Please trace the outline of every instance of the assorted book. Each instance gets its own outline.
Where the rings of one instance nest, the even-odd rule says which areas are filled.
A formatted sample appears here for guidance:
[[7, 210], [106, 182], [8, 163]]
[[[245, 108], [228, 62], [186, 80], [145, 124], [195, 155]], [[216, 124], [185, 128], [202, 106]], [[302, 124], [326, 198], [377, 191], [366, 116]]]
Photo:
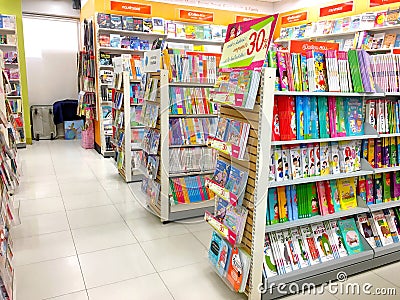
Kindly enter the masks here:
[[369, 54], [364, 50], [355, 50], [343, 51], [329, 50], [323, 51], [307, 50], [305, 54], [293, 53], [280, 50], [275, 51], [271, 50], [268, 54], [268, 65], [272, 67], [277, 65], [279, 77], [276, 83], [276, 90], [281, 91], [299, 91], [322, 92], [361, 92], [371, 93], [376, 92], [375, 83], [373, 79], [371, 60]]
[[143, 126], [142, 122], [141, 124], [142, 116], [142, 106], [138, 105], [132, 105], [130, 108], [130, 124], [131, 128], [134, 127], [139, 126]]
[[140, 123], [147, 127], [154, 128], [156, 127], [157, 122], [159, 114], [159, 106], [157, 103], [153, 103], [146, 101], [143, 105]]
[[268, 192], [267, 219], [267, 225], [273, 225], [279, 223], [294, 221], [300, 219], [308, 218], [319, 215], [323, 216], [350, 209], [357, 207], [357, 178], [344, 178], [335, 180], [327, 181], [275, 188], [269, 188]]
[[156, 33], [162, 35], [166, 34], [170, 38], [196, 39], [209, 40], [224, 41], [226, 34], [226, 26], [214, 25], [189, 24], [170, 21], [158, 17], [148, 18], [141, 18], [129, 16], [123, 16], [119, 15], [98, 13], [97, 17], [97, 21], [99, 28], [112, 29], [141, 32]]
[[213, 171], [215, 169], [217, 158], [217, 151], [211, 148], [199, 147], [192, 147], [190, 148], [173, 148], [169, 149], [170, 154], [169, 157], [169, 173], [172, 174], [180, 173], [201, 172]]
[[4, 71], [7, 75], [10, 81], [11, 80], [18, 80], [20, 79], [20, 75], [19, 70], [18, 68], [5, 68]]
[[[219, 117], [216, 130], [214, 136], [212, 136], [211, 147], [217, 147], [217, 149], [220, 149], [219, 144], [225, 144], [231, 146], [227, 148], [231, 149], [229, 154], [234, 156], [242, 160], [246, 152], [246, 148], [250, 130], [250, 124], [246, 122], [242, 122], [234, 119]], [[223, 146], [222, 148], [224, 149], [227, 147]], [[217, 143], [213, 144], [214, 140]]]
[[15, 16], [9, 15], [0, 15], [0, 28], [9, 29], [15, 29], [16, 27], [16, 21]]
[[249, 70], [243, 70], [239, 71], [233, 71], [227, 75], [222, 75], [218, 77], [216, 84], [216, 88], [211, 94], [212, 99], [213, 101], [245, 108], [253, 109], [254, 107], [260, 84], [261, 76], [261, 72], [257, 71]]
[[201, 175], [195, 176], [190, 176], [171, 178], [169, 179], [170, 187], [170, 201], [171, 205], [187, 204], [200, 202], [210, 200], [214, 198], [213, 193], [205, 187], [205, 176]]
[[16, 36], [13, 34], [2, 34], [4, 35], [0, 35], [0, 44], [5, 45], [16, 45], [17, 43]]
[[388, 8], [388, 11], [369, 12], [359, 15], [350, 16], [331, 20], [321, 20], [317, 22], [314, 22], [292, 27], [281, 27], [279, 40], [286, 40], [299, 39], [316, 36], [320, 36], [332, 34], [349, 33], [354, 33], [375, 28], [381, 28], [383, 29], [400, 24], [399, 12], [399, 8]]
[[228, 282], [231, 288], [236, 292], [244, 293], [245, 290], [250, 271], [251, 261], [251, 257], [242, 247], [233, 246], [228, 243], [219, 235], [214, 230], [211, 240], [208, 252], [208, 257], [212, 265], [218, 274]]
[[213, 190], [217, 194], [224, 198], [225, 193], [221, 193], [221, 189], [224, 189], [229, 195], [228, 200], [232, 201], [232, 198], [234, 198], [234, 203], [240, 206], [242, 204], [246, 189], [248, 177], [248, 172], [237, 166], [232, 165], [222, 160], [218, 160], [216, 164], [214, 175], [212, 177], [209, 181], [208, 185], [209, 189]]
[[275, 96], [272, 135], [272, 141], [302, 140], [323, 138], [353, 136], [357, 136], [364, 135], [364, 112], [363, 99], [358, 97], [350, 97], [296, 96]]
[[146, 202], [147, 200], [147, 204], [160, 205], [160, 184], [154, 180], [146, 177], [142, 180], [141, 188], [142, 192], [146, 194], [148, 196]]
[[204, 114], [209, 114], [218, 115], [218, 105], [210, 101], [210, 92], [209, 88], [196, 88], [176, 87], [172, 86], [169, 91], [170, 95], [170, 102], [169, 111], [171, 115], [175, 115]]
[[389, 138], [371, 139], [362, 141], [361, 157], [368, 161], [372, 168], [377, 168], [375, 169], [400, 166], [400, 142], [399, 137], [387, 137]]
[[217, 122], [216, 118], [196, 118], [195, 116], [192, 118], [169, 118], [169, 142], [170, 146], [197, 145], [205, 145], [210, 135], [210, 134], [214, 134]]
[[201, 53], [175, 49], [165, 49], [163, 52], [163, 61], [164, 69], [168, 70], [169, 76], [169, 80], [172, 82], [182, 82], [205, 83], [215, 83], [217, 78], [217, 65], [221, 54]]
[[380, 54], [371, 56], [371, 64], [372, 76], [377, 85], [385, 92], [400, 92], [400, 72], [399, 74], [400, 66], [400, 55], [396, 54]]
[[383, 247], [395, 243], [399, 243], [400, 227], [400, 211], [398, 206], [394, 208], [381, 210], [370, 213], [366, 213], [357, 215], [357, 225], [361, 234], [362, 234], [372, 248]]
[[160, 133], [158, 130], [146, 127], [144, 130], [142, 144], [142, 149], [148, 154], [156, 155], [158, 152], [159, 145], [160, 141]]
[[132, 128], [131, 131], [131, 148], [136, 148], [141, 147], [144, 135], [145, 128]]
[[358, 184], [357, 188], [358, 194], [361, 200], [368, 205], [377, 204], [394, 201], [400, 200], [400, 172], [389, 172], [387, 173], [380, 173], [359, 177]]
[[353, 141], [327, 142], [305, 144], [285, 146], [274, 146], [271, 150], [269, 181], [275, 181], [280, 182], [288, 180], [293, 180], [316, 176], [326, 176], [330, 174], [352, 173], [361, 170], [362, 144], [358, 139]]
[[141, 104], [143, 103], [144, 99], [144, 93], [141, 87], [141, 84], [139, 83], [130, 83], [130, 105]]
[[323, 263], [351, 255], [354, 255], [365, 251], [361, 235], [353, 217], [348, 219], [334, 220], [316, 223], [299, 227], [296, 227], [266, 234], [264, 246], [264, 256], [263, 273], [265, 278], [270, 278], [274, 276], [286, 274], [295, 271], [307, 268], [307, 267]]
[[7, 64], [17, 64], [18, 62], [18, 53], [15, 51], [4, 51], [3, 54], [4, 62]]
[[365, 116], [366, 122], [372, 126], [379, 134], [387, 134], [400, 133], [400, 101], [392, 99], [379, 99], [375, 100], [366, 100]]
[[119, 48], [137, 50], [150, 50], [150, 47], [149, 40], [143, 39], [138, 38], [140, 37], [130, 36], [122, 36], [118, 34], [100, 34], [99, 37], [99, 43], [100, 47], [104, 47]]

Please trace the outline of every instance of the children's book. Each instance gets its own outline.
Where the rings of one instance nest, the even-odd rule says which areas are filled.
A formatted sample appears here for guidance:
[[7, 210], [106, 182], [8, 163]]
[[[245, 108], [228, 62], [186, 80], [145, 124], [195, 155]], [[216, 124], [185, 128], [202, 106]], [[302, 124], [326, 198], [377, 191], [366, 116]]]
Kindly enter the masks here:
[[377, 247], [375, 239], [372, 228], [370, 222], [366, 213], [361, 214], [357, 215], [357, 224], [359, 231], [364, 237], [373, 249]]
[[245, 250], [237, 247], [233, 247], [229, 260], [229, 263], [226, 275], [226, 278], [231, 285], [234, 291], [239, 292], [243, 292], [246, 286], [247, 280], [249, 274], [251, 258]]
[[329, 223], [330, 227], [332, 230], [333, 238], [337, 247], [338, 252], [340, 257], [344, 257], [348, 255], [348, 253], [345, 247], [344, 238], [343, 240], [342, 234], [340, 228], [339, 228], [336, 220], [329, 220], [331, 221], [326, 221]]
[[383, 212], [384, 211], [376, 211], [371, 213], [374, 221], [375, 226], [377, 230], [382, 246], [385, 246], [393, 243], [393, 240], [391, 232], [385, 216]]
[[284, 242], [285, 250], [286, 251], [287, 251], [289, 255], [290, 262], [291, 264], [292, 270], [297, 270], [300, 268], [299, 259], [299, 253], [296, 252], [291, 234], [290, 234], [289, 230], [283, 230], [282, 232], [285, 243]]
[[291, 263], [288, 249], [285, 245], [285, 240], [282, 232], [276, 232], [277, 242], [277, 248], [279, 252], [282, 259], [284, 271], [287, 273], [291, 272], [293, 270], [292, 267]]
[[313, 224], [311, 226], [313, 232], [315, 243], [316, 244], [321, 262], [325, 262], [334, 259], [332, 247], [330, 243], [328, 234], [326, 229], [322, 222], [317, 223]]
[[220, 160], [217, 161], [216, 169], [212, 178], [212, 180], [224, 188], [227, 183], [229, 178], [230, 170], [231, 166], [225, 162]]
[[264, 252], [264, 260], [263, 262], [266, 278], [269, 278], [277, 275], [277, 269], [276, 264], [271, 246], [270, 240], [269, 239], [268, 234], [265, 235]]
[[113, 15], [112, 13], [111, 17], [111, 21], [110, 26], [111, 29], [121, 29], [122, 31], [122, 17], [119, 15]]
[[307, 267], [310, 265], [309, 258], [310, 254], [304, 244], [304, 240], [303, 239], [300, 231], [298, 227], [296, 227], [290, 229], [291, 239], [293, 243], [294, 252], [298, 254], [299, 265], [300, 269]]
[[369, 222], [370, 223], [373, 234], [376, 247], [381, 247], [382, 245], [382, 243], [379, 236], [378, 232], [378, 228], [376, 227], [376, 223], [374, 221], [372, 214], [368, 212], [367, 215]]
[[241, 205], [245, 192], [246, 185], [247, 183], [248, 173], [237, 168], [233, 166], [231, 166], [230, 171], [229, 178], [226, 184], [226, 189], [227, 189], [238, 197], [238, 205]]
[[345, 247], [349, 255], [351, 255], [359, 253], [365, 250], [362, 243], [361, 238], [354, 220], [353, 218], [349, 218], [349, 219], [342, 220], [338, 220], [338, 226], [341, 232]]
[[339, 198], [341, 210], [345, 210], [357, 207], [357, 202], [356, 189], [355, 185], [354, 178], [343, 178], [337, 180], [337, 183]]
[[220, 249], [216, 266], [218, 272], [221, 276], [225, 277], [226, 272], [229, 262], [230, 257], [231, 247], [224, 239], [221, 239]]
[[217, 266], [218, 259], [221, 247], [222, 238], [214, 231], [213, 231], [209, 249], [208, 251], [208, 255], [209, 259], [213, 266]]
[[399, 236], [397, 231], [396, 222], [396, 217], [394, 212], [393, 209], [385, 209], [383, 211], [390, 230], [391, 232], [392, 238], [394, 243], [398, 243], [399, 241]]
[[301, 232], [304, 242], [304, 244], [308, 251], [306, 251], [310, 254], [309, 259], [310, 265], [314, 265], [320, 263], [320, 259], [319, 252], [316, 245], [311, 227], [307, 225], [300, 228]]

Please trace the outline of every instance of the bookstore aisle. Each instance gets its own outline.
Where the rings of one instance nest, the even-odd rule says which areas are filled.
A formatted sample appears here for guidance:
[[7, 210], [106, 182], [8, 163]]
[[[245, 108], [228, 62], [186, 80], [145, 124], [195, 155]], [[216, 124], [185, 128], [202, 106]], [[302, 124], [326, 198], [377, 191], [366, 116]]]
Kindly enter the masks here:
[[[21, 201], [20, 209], [22, 224], [14, 228], [16, 300], [56, 299], [63, 300], [135, 299], [146, 300], [161, 299], [190, 300], [203, 299], [224, 300], [247, 299], [243, 296], [232, 293], [210, 267], [206, 257], [211, 234], [211, 228], [200, 219], [176, 222], [164, 225], [160, 223], [158, 218], [145, 210], [134, 196], [118, 174], [111, 159], [104, 159], [94, 151], [83, 150], [78, 143], [67, 141], [41, 141], [19, 152], [23, 169], [22, 182], [17, 196]], [[400, 278], [392, 276], [400, 267], [397, 263], [350, 278], [349, 282], [371, 282], [376, 287], [400, 287]], [[346, 296], [336, 297], [325, 292], [325, 299], [347, 299]], [[290, 299], [304, 299], [311, 297], [298, 295]], [[140, 189], [140, 185], [133, 185], [132, 189]]]

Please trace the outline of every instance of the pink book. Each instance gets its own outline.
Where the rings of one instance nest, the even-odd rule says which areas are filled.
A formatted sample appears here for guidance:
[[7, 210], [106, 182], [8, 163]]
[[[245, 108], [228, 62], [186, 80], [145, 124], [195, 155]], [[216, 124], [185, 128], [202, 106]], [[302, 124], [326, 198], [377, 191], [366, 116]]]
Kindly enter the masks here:
[[277, 58], [279, 74], [280, 75], [279, 78], [282, 92], [283, 91], [288, 91], [289, 88], [288, 83], [288, 76], [286, 62], [285, 57], [285, 53], [280, 51], [277, 51]]
[[337, 121], [336, 102], [336, 98], [334, 97], [328, 97], [329, 118], [330, 126], [330, 131], [331, 137], [337, 137], [337, 127], [338, 119]]
[[328, 200], [326, 194], [325, 183], [323, 182], [317, 182], [316, 185], [317, 185], [317, 189], [319, 204], [320, 213], [324, 216], [329, 214], [328, 204]]

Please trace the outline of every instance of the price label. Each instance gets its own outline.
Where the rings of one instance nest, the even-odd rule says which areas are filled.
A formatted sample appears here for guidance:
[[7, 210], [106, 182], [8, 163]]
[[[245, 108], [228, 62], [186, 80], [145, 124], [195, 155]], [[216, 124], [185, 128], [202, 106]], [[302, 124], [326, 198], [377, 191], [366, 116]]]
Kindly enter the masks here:
[[206, 178], [206, 181], [209, 189], [211, 190], [220, 197], [224, 199], [225, 201], [229, 201], [233, 206], [236, 206], [238, 201], [238, 199], [236, 195], [232, 193], [228, 190], [223, 187], [222, 187], [212, 180], [211, 180], [208, 178]]
[[205, 213], [204, 220], [208, 223], [223, 237], [227, 239], [227, 240], [231, 245], [235, 245], [236, 239], [236, 234], [230, 230], [223, 224], [218, 221], [214, 217], [210, 212], [206, 211]]
[[211, 142], [211, 147], [223, 153], [230, 155], [231, 153], [231, 145], [222, 141], [216, 140], [217, 139], [212, 139]]

